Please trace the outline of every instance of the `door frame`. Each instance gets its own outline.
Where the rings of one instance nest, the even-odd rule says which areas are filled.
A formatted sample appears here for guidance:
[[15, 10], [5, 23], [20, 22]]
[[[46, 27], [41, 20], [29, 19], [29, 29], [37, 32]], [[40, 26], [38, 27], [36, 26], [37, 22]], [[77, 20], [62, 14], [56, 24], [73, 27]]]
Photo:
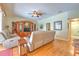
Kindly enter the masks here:
[[71, 41], [72, 40], [71, 35], [71, 19], [68, 19], [68, 23], [67, 21], [68, 27], [68, 40]]
[[72, 41], [70, 40], [72, 40], [72, 36], [71, 27], [71, 22], [79, 21], [79, 20], [72, 20], [75, 19], [79, 19], [79, 18], [69, 18], [68, 21], [68, 40]]
[[46, 22], [46, 31], [50, 31], [51, 29], [50, 28], [51, 26], [49, 21], [47, 24]]

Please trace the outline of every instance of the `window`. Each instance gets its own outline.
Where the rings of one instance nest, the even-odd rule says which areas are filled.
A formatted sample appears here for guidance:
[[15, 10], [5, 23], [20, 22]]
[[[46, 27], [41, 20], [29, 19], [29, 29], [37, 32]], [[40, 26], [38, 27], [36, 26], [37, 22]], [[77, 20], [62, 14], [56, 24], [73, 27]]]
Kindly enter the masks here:
[[2, 32], [2, 11], [0, 7], [0, 32]]

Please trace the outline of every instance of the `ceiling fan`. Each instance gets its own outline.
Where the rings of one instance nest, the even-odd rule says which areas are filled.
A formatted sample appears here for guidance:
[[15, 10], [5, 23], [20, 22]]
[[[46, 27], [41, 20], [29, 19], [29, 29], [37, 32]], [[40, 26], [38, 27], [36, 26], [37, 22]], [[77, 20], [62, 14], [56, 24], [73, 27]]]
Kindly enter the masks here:
[[32, 17], [39, 17], [43, 15], [43, 12], [40, 10], [36, 10], [32, 11], [32, 13], [28, 13], [32, 15]]

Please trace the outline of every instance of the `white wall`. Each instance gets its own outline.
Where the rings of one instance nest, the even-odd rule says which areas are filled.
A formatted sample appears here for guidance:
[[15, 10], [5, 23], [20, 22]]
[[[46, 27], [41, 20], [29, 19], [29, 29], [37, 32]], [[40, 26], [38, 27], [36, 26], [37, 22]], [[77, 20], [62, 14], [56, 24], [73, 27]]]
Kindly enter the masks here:
[[[56, 36], [55, 34], [56, 37], [54, 38], [58, 39], [62, 39], [60, 38], [65, 39], [67, 39], [68, 29], [67, 25], [68, 27], [67, 22], [68, 16], [68, 12], [63, 12], [65, 13], [61, 13], [51, 17], [44, 19], [40, 21], [39, 22], [38, 26], [39, 30], [47, 31], [46, 30], [46, 23], [50, 23], [51, 29], [52, 30], [56, 31]], [[62, 30], [54, 30], [54, 22], [57, 21], [62, 21]], [[43, 24], [44, 28], [42, 29], [40, 29], [40, 25]]]
[[5, 20], [6, 24], [6, 25], [4, 26], [9, 25], [9, 28], [11, 32], [12, 30], [12, 22], [17, 21], [21, 21], [26, 20], [27, 21], [31, 21], [36, 24], [37, 24], [37, 21], [36, 21], [29, 19], [18, 17], [7, 17], [7, 23]]
[[[52, 30], [56, 31], [56, 36], [55, 34], [56, 38], [55, 36], [56, 39], [62, 39], [60, 38], [65, 39], [67, 40], [68, 30], [68, 26], [67, 22], [68, 18], [79, 18], [79, 11], [77, 10], [78, 11], [74, 10], [75, 11], [71, 11], [62, 13], [52, 16], [48, 17], [49, 18], [42, 19], [39, 21], [38, 22], [36, 21], [23, 18], [15, 17], [4, 17], [3, 22], [3, 27], [6, 27], [4, 26], [9, 25], [11, 30], [12, 27], [11, 26], [13, 21], [15, 21], [19, 20], [17, 21], [26, 20], [35, 22], [38, 26], [38, 30], [41, 30], [46, 31], [46, 23], [50, 23], [51, 27], [51, 31]], [[54, 30], [54, 22], [56, 21], [62, 21], [62, 30], [60, 31]], [[43, 24], [44, 28], [43, 26], [43, 29], [40, 29], [40, 25]]]
[[75, 18], [79, 18], [79, 9], [75, 10], [73, 10], [69, 12], [68, 17], [72, 19]]
[[[49, 17], [45, 19], [43, 19], [40, 21], [39, 22], [38, 26], [38, 30], [46, 31], [46, 23], [50, 23], [51, 25], [51, 30], [57, 31], [56, 32], [56, 36], [55, 34], [56, 38], [55, 36], [56, 39], [62, 39], [60, 38], [65, 39], [67, 40], [68, 32], [68, 25], [67, 21], [69, 18], [74, 19], [75, 18], [79, 18], [79, 10], [72, 10], [70, 11], [69, 11], [62, 13]], [[60, 31], [54, 30], [54, 22], [56, 21], [62, 21], [62, 30]], [[40, 25], [43, 24], [44, 28], [42, 29], [40, 29]]]

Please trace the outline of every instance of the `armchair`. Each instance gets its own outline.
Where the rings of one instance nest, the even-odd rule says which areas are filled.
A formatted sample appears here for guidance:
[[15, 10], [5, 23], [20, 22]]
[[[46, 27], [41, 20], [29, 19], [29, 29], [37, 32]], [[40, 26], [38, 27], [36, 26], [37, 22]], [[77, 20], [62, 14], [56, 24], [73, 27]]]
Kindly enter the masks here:
[[13, 37], [9, 38], [5, 38], [7, 37], [2, 33], [0, 33], [0, 44], [4, 45], [2, 46], [6, 48], [10, 48], [14, 47], [18, 45], [18, 40], [21, 38], [18, 36]]

